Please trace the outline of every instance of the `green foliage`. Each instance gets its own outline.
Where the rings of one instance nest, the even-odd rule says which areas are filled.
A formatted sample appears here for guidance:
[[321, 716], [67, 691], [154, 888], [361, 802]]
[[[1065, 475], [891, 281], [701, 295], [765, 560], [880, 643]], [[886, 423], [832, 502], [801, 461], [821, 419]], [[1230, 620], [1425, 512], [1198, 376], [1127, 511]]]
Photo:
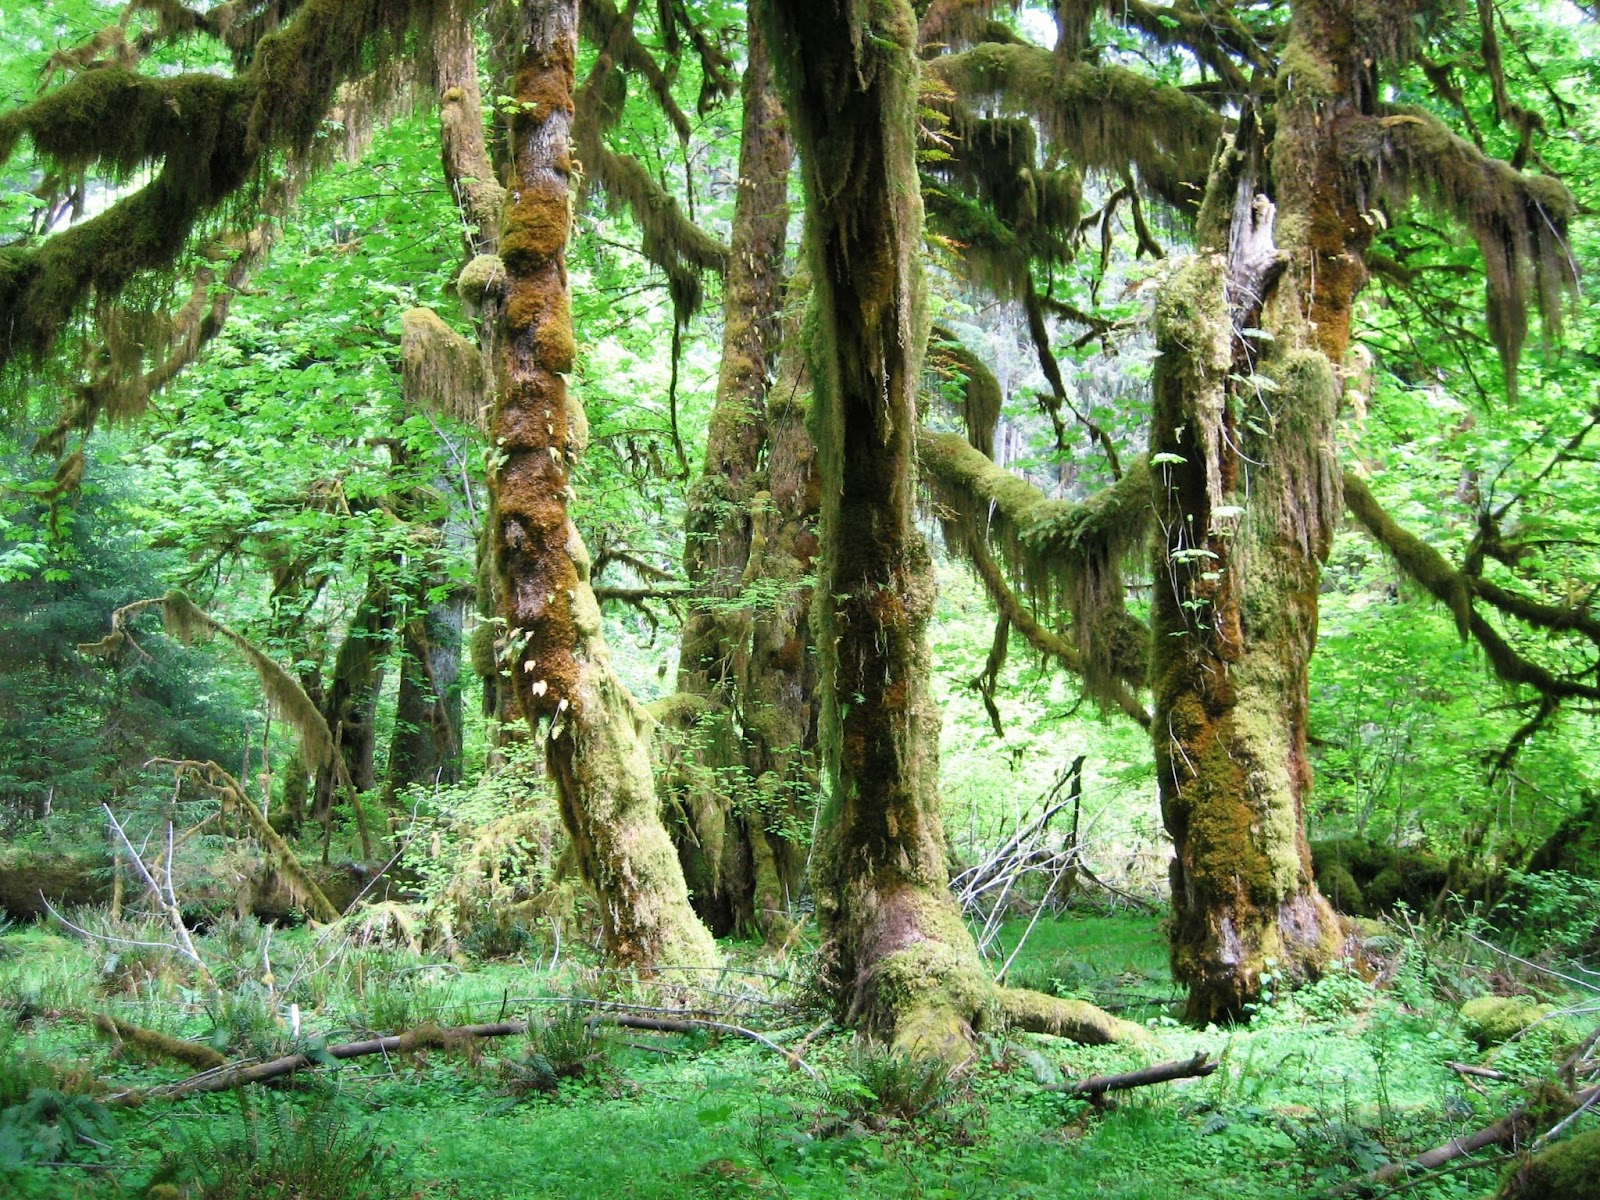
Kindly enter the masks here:
[[1513, 870], [1506, 873], [1507, 890], [1490, 918], [1508, 937], [1508, 948], [1525, 953], [1547, 953], [1569, 960], [1600, 957], [1600, 879], [1559, 871], [1522, 872]]
[[241, 1098], [241, 1119], [194, 1134], [188, 1126], [175, 1125], [171, 1134], [180, 1148], [166, 1155], [151, 1185], [179, 1183], [193, 1200], [396, 1200], [412, 1194], [401, 1162], [367, 1124], [358, 1121], [345, 1106], [330, 1098], [303, 1110], [284, 1102], [271, 1102], [260, 1108]]
[[500, 1060], [500, 1087], [505, 1094], [517, 1098], [556, 1093], [563, 1081], [596, 1078], [609, 1071], [610, 1045], [582, 1005], [563, 1004], [555, 1007], [554, 1012], [530, 1021], [524, 1046]]
[[949, 1100], [955, 1089], [953, 1064], [938, 1057], [920, 1057], [897, 1051], [883, 1044], [869, 1042], [857, 1047], [851, 1057], [849, 1076], [830, 1082], [829, 1096], [841, 1103], [853, 1120], [880, 1123], [885, 1120], [912, 1122], [934, 1114]]

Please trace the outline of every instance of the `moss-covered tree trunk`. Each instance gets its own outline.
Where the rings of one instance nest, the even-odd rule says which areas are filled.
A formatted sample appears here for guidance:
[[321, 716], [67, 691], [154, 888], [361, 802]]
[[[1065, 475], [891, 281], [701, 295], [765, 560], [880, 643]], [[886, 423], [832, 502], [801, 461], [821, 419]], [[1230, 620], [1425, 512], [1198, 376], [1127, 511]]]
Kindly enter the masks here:
[[1370, 61], [1356, 41], [1349, 0], [1302, 0], [1295, 10], [1276, 97], [1276, 134], [1269, 151], [1251, 110], [1214, 165], [1200, 221], [1198, 254], [1168, 284], [1158, 304], [1152, 492], [1159, 525], [1153, 611], [1154, 737], [1164, 819], [1175, 844], [1171, 946], [1175, 974], [1189, 988], [1188, 1015], [1197, 1021], [1239, 1017], [1260, 995], [1263, 971], [1297, 980], [1315, 976], [1339, 950], [1343, 930], [1314, 882], [1302, 820], [1312, 781], [1306, 741], [1308, 661], [1316, 639], [1319, 579], [1342, 503], [1334, 425], [1353, 297], [1366, 277], [1361, 257], [1372, 228], [1356, 198], [1356, 173], [1340, 159], [1338, 126], [1365, 111]]
[[317, 770], [314, 787], [312, 818], [326, 822], [346, 782], [360, 793], [375, 787], [376, 707], [384, 664], [392, 647], [395, 608], [391, 588], [377, 569], [370, 573], [367, 586], [335, 658], [334, 670], [320, 708], [339, 749], [338, 762], [331, 762]]
[[719, 960], [715, 944], [690, 907], [681, 869], [658, 808], [648, 751], [648, 718], [612, 671], [589, 575], [589, 556], [568, 512], [571, 471], [586, 438], [586, 418], [565, 387], [575, 354], [565, 262], [571, 202], [573, 92], [578, 14], [576, 0], [525, 0], [520, 9], [518, 69], [508, 90], [516, 105], [510, 126], [511, 173], [499, 247], [506, 282], [491, 439], [501, 457], [493, 475], [496, 548], [510, 648], [511, 677], [524, 713], [546, 743], [547, 761], [582, 870], [599, 895], [608, 950], [615, 959], [647, 967], [710, 964]]
[[936, 1051], [963, 1041], [993, 993], [949, 889], [937, 786], [938, 713], [929, 694], [925, 629], [935, 595], [928, 551], [913, 522], [916, 392], [926, 333], [920, 266], [922, 213], [914, 155], [917, 68], [915, 16], [909, 4], [894, 0], [865, 9], [837, 0], [778, 0], [773, 4], [771, 42], [803, 162], [813, 297], [807, 335], [815, 388], [812, 425], [822, 482], [822, 549], [815, 621], [823, 675], [823, 732], [827, 795], [815, 880], [826, 978], [847, 1018], [909, 1046]]
[[[747, 63], [741, 84], [743, 117], [738, 186], [724, 294], [725, 320], [720, 373], [701, 475], [690, 494], [686, 517], [685, 570], [694, 594], [682, 635], [678, 689], [683, 699], [671, 707], [684, 729], [684, 756], [675, 775], [686, 819], [678, 846], [698, 910], [716, 932], [759, 930], [771, 940], [786, 935], [788, 900], [804, 869], [793, 831], [799, 821], [792, 776], [811, 750], [810, 697], [784, 685], [806, 656], [805, 619], [782, 621], [797, 580], [768, 578], [786, 566], [780, 548], [790, 520], [800, 514], [790, 487], [779, 502], [772, 474], [792, 471], [798, 445], [774, 442], [767, 401], [781, 337], [782, 279], [788, 218], [787, 187], [792, 151], [788, 122], [775, 93], [757, 1], [750, 6]], [[770, 645], [776, 616], [785, 627], [775, 653]]]
[[[461, 780], [460, 734], [462, 713], [461, 666], [461, 639], [465, 598], [455, 595], [438, 604], [424, 604], [404, 627], [401, 638], [402, 657], [394, 726], [388, 758], [385, 785], [387, 797], [410, 784], [449, 785]], [[422, 583], [438, 582], [423, 575]]]

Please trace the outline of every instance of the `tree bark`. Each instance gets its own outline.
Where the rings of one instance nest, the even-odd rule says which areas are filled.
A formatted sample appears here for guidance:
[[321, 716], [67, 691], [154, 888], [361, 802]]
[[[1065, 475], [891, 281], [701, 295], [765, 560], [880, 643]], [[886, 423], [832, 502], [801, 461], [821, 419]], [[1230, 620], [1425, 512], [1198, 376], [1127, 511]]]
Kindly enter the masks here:
[[[395, 606], [390, 587], [374, 570], [335, 658], [334, 670], [321, 708], [331, 731], [348, 781], [357, 792], [371, 791], [375, 784], [375, 709], [384, 663], [392, 647]], [[317, 770], [314, 788], [312, 819], [326, 822], [342, 786], [339, 762], [330, 762]]]
[[770, 39], [804, 167], [813, 298], [806, 334], [815, 387], [812, 422], [822, 485], [822, 549], [815, 619], [823, 676], [823, 735], [828, 796], [815, 879], [825, 979], [847, 1019], [920, 1052], [947, 1053], [964, 1045], [993, 991], [949, 889], [937, 785], [938, 715], [929, 692], [925, 629], [935, 595], [928, 551], [913, 522], [915, 399], [926, 333], [920, 264], [922, 211], [914, 155], [917, 64], [915, 15], [904, 0], [874, 6], [869, 17], [841, 0], [779, 0], [772, 8]]
[[570, 473], [586, 439], [586, 419], [565, 388], [575, 353], [564, 255], [570, 225], [571, 145], [578, 8], [574, 0], [526, 0], [520, 11], [520, 56], [510, 92], [517, 104], [510, 122], [511, 176], [499, 247], [506, 280], [491, 441], [501, 456], [494, 472], [496, 554], [510, 642], [511, 679], [524, 713], [545, 743], [547, 762], [581, 870], [600, 896], [607, 950], [615, 960], [645, 967], [715, 964], [719, 958], [715, 943], [692, 911], [676, 854], [660, 817], [648, 753], [648, 718], [613, 673], [589, 576], [589, 556], [569, 515]]
[[788, 900], [804, 869], [795, 829], [810, 825], [804, 810], [815, 789], [794, 787], [796, 773], [805, 780], [814, 731], [811, 697], [785, 683], [803, 670], [808, 648], [803, 606], [796, 621], [790, 594], [802, 586], [788, 566], [794, 547], [790, 525], [805, 521], [804, 498], [785, 475], [811, 456], [801, 423], [768, 413], [769, 388], [782, 338], [781, 289], [788, 217], [787, 184], [793, 153], [787, 118], [777, 100], [757, 0], [748, 18], [747, 66], [742, 80], [743, 120], [739, 172], [727, 278], [721, 367], [702, 472], [689, 496], [684, 558], [693, 598], [681, 641], [678, 691], [697, 702], [672, 706], [682, 717], [685, 758], [674, 774], [686, 823], [678, 846], [698, 911], [717, 933], [757, 931], [777, 942], [789, 933]]
[[1152, 496], [1161, 530], [1155, 554], [1153, 727], [1164, 820], [1173, 839], [1171, 952], [1175, 975], [1189, 988], [1188, 1015], [1197, 1022], [1241, 1017], [1260, 996], [1264, 978], [1314, 978], [1339, 951], [1344, 931], [1314, 884], [1302, 819], [1312, 780], [1306, 745], [1308, 659], [1316, 642], [1319, 578], [1342, 502], [1334, 432], [1340, 388], [1336, 371], [1348, 343], [1352, 302], [1366, 275], [1360, 259], [1371, 232], [1338, 147], [1337, 127], [1371, 103], [1368, 74], [1347, 0], [1304, 0], [1296, 6], [1276, 100], [1276, 133], [1268, 154], [1257, 115], [1248, 111], [1214, 163], [1200, 220], [1198, 254], [1169, 282], [1158, 304]]

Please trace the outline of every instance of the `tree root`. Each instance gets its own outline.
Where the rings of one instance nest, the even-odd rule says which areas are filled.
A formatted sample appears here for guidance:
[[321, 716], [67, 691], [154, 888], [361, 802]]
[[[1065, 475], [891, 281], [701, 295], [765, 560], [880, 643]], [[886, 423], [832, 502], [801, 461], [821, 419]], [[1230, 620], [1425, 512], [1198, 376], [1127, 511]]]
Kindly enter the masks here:
[[1146, 1036], [1141, 1025], [1118, 1018], [1089, 1002], [1052, 997], [1044, 993], [1024, 989], [1004, 988], [997, 991], [1001, 1009], [1007, 1024], [1014, 1029], [1064, 1038], [1086, 1045], [1138, 1042]]

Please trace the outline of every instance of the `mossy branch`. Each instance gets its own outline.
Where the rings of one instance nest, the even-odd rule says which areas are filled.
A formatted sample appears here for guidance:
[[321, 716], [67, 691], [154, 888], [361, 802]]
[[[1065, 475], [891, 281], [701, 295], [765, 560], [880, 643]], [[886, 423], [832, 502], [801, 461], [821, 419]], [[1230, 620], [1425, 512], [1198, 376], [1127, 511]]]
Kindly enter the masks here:
[[394, 62], [458, 0], [307, 0], [283, 27], [256, 40], [246, 68], [232, 78], [199, 71], [160, 79], [113, 66], [82, 71], [38, 100], [0, 116], [0, 161], [10, 156], [21, 138], [28, 137], [41, 159], [64, 173], [101, 168], [119, 180], [146, 166], [160, 165], [151, 183], [102, 213], [34, 244], [0, 249], [0, 367], [23, 357], [37, 364], [49, 355], [58, 336], [91, 298], [102, 304], [115, 300], [140, 273], [169, 270], [201, 221], [214, 214], [261, 175], [277, 151], [304, 161], [343, 84]]
[[[1136, 459], [1122, 478], [1084, 502], [1049, 500], [1035, 487], [981, 454], [960, 435], [922, 431], [917, 441], [924, 483], [958, 529], [985, 542], [992, 538], [1013, 576], [1022, 581], [1037, 604], [1047, 613], [1062, 606], [1071, 613], [1078, 663], [1068, 666], [1082, 675], [1091, 694], [1147, 724], [1148, 718], [1129, 690], [1143, 681], [1149, 633], [1125, 611], [1123, 562], [1143, 551], [1151, 517], [1148, 460]], [[1039, 625], [1017, 603], [1010, 615], [1024, 636]], [[1005, 599], [990, 586], [998, 604]], [[982, 574], [983, 564], [968, 550]], [[1045, 651], [1067, 662], [1056, 650]]]
[[1341, 143], [1353, 170], [1363, 173], [1375, 194], [1400, 204], [1413, 198], [1460, 221], [1472, 232], [1485, 262], [1488, 331], [1501, 356], [1508, 393], [1515, 395], [1515, 372], [1528, 329], [1529, 289], [1550, 336], [1560, 335], [1562, 298], [1576, 287], [1576, 264], [1567, 242], [1567, 226], [1576, 212], [1575, 200], [1561, 181], [1550, 176], [1525, 174], [1450, 131], [1436, 116], [1419, 109], [1395, 109], [1384, 115], [1359, 120], [1343, 133]]
[[585, 15], [607, 35], [594, 65], [576, 94], [572, 137], [590, 183], [601, 189], [613, 211], [627, 211], [643, 233], [641, 253], [666, 274], [676, 316], [682, 323], [698, 309], [703, 297], [701, 277], [707, 271], [723, 274], [727, 269], [728, 248], [696, 225], [685, 213], [675, 197], [634, 157], [613, 151], [604, 143], [604, 131], [616, 108], [606, 100], [618, 67], [631, 61], [629, 54], [648, 55], [634, 40], [630, 22], [598, 0], [592, 0], [584, 6]]
[[1222, 129], [1222, 119], [1203, 102], [1178, 89], [1120, 67], [1059, 62], [1049, 50], [1029, 45], [986, 43], [927, 64], [929, 72], [967, 101], [997, 100], [1005, 110], [1037, 118], [1048, 140], [1084, 168], [1119, 172], [1131, 164], [1153, 194], [1180, 211], [1192, 212], [1197, 208], [1213, 148]]
[[294, 893], [307, 907], [315, 919], [327, 923], [338, 920], [341, 914], [333, 905], [281, 835], [274, 829], [237, 779], [213, 761], [154, 759], [145, 766], [170, 766], [180, 775], [195, 779], [220, 797], [225, 808], [235, 805], [244, 816], [257, 840], [272, 858]]
[[1460, 572], [1433, 548], [1397, 524], [1381, 506], [1363, 479], [1349, 470], [1344, 475], [1345, 500], [1349, 510], [1366, 531], [1390, 553], [1405, 574], [1428, 593], [1451, 609], [1462, 637], [1470, 636], [1482, 649], [1495, 675], [1509, 686], [1527, 685], [1547, 701], [1559, 702], [1571, 699], [1600, 701], [1600, 687], [1556, 674], [1521, 655], [1471, 603], [1478, 590], [1474, 580]]
[[271, 709], [294, 729], [301, 740], [301, 754], [310, 767], [322, 767], [334, 759], [334, 740], [325, 719], [297, 681], [291, 675], [245, 637], [214, 620], [180, 591], [174, 589], [161, 598], [140, 600], [116, 609], [111, 616], [111, 632], [98, 642], [78, 645], [78, 650], [84, 654], [111, 655], [132, 642], [127, 633], [128, 623], [140, 613], [160, 605], [167, 634], [186, 643], [218, 635], [238, 650], [255, 669]]

